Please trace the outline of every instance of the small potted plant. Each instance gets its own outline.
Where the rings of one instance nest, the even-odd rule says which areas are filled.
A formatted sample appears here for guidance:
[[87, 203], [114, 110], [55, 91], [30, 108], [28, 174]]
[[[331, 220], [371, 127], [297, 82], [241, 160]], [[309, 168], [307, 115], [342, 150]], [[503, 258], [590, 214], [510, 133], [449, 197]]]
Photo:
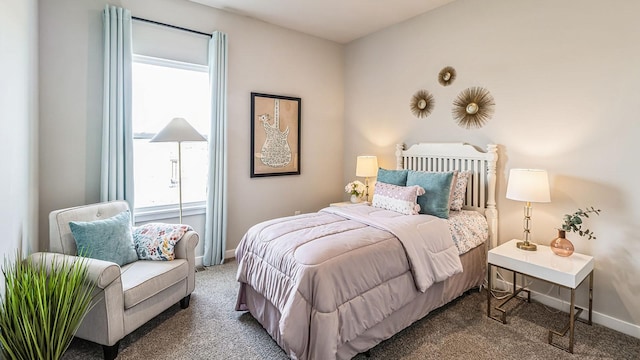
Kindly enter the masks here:
[[558, 238], [552, 240], [550, 247], [555, 254], [561, 256], [570, 256], [574, 251], [574, 245], [565, 237], [567, 232], [573, 232], [577, 233], [581, 236], [585, 236], [589, 240], [597, 238], [591, 230], [583, 228], [583, 218], [589, 218], [589, 214], [600, 215], [598, 214], [602, 211], [593, 207], [588, 207], [585, 209], [579, 209], [572, 214], [565, 214], [563, 217], [563, 222], [560, 228], [558, 228]]
[[345, 192], [350, 194], [351, 195], [350, 200], [352, 203], [356, 203], [361, 201], [361, 198], [365, 191], [365, 185], [361, 182], [357, 180], [349, 183], [345, 186]]

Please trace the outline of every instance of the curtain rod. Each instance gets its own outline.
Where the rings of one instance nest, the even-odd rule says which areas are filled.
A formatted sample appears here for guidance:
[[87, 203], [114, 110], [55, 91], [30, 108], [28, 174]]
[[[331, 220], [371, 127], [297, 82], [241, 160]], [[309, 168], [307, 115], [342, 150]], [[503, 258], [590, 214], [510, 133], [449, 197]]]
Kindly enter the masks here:
[[186, 28], [173, 25], [151, 20], [138, 17], [132, 16], [132, 19], [144, 22], [150, 23], [167, 27], [197, 34], [202, 35], [209, 37], [212, 37], [212, 35], [207, 33], [202, 32]]

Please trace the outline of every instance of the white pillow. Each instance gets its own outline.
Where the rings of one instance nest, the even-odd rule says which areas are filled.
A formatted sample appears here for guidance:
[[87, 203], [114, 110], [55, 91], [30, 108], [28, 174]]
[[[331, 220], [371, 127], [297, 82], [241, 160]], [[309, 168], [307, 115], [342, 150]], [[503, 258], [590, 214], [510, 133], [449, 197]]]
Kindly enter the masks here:
[[417, 204], [417, 197], [424, 194], [425, 190], [421, 187], [417, 185], [404, 187], [380, 182], [376, 182], [373, 199], [372, 206], [397, 212], [407, 215], [415, 215], [419, 213], [420, 209], [420, 205]]

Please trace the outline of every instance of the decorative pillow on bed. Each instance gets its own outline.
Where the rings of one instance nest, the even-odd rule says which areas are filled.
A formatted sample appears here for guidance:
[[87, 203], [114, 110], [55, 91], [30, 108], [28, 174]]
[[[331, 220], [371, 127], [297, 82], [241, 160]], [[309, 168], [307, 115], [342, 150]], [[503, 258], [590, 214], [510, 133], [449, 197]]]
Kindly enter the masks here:
[[190, 225], [157, 223], [148, 223], [135, 228], [133, 232], [133, 238], [138, 259], [143, 260], [156, 260], [169, 261], [175, 259], [174, 247], [186, 232], [193, 230]]
[[457, 173], [457, 177], [454, 183], [451, 198], [450, 210], [459, 211], [461, 210], [463, 205], [467, 187], [468, 180], [471, 174], [471, 171], [462, 171]]
[[389, 184], [400, 186], [405, 186], [407, 180], [408, 170], [390, 170], [379, 168], [378, 170], [377, 177], [376, 181]]
[[420, 213], [432, 215], [442, 218], [447, 219], [449, 215], [451, 186], [454, 175], [454, 172], [429, 172], [409, 171], [407, 179], [407, 186], [417, 185], [423, 187], [425, 191], [424, 195], [418, 197], [417, 202], [420, 206]]
[[405, 187], [376, 181], [373, 199], [372, 206], [397, 212], [407, 215], [416, 215], [419, 213], [420, 207], [417, 203], [417, 197], [425, 192], [423, 188], [417, 185]]
[[450, 193], [449, 198], [449, 206], [450, 208], [452, 204], [454, 199], [454, 189], [457, 182], [458, 175], [459, 171], [457, 170], [453, 170], [453, 177], [451, 183]]
[[139, 260], [133, 245], [131, 229], [130, 213], [128, 210], [106, 219], [87, 222], [73, 221], [69, 222], [69, 226], [76, 243], [78, 254], [91, 258], [113, 262], [121, 266]]

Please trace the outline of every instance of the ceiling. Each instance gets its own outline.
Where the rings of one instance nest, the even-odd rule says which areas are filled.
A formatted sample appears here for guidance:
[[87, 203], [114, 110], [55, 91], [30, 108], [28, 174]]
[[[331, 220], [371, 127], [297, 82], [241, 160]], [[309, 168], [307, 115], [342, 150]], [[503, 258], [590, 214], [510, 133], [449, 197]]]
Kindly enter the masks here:
[[257, 19], [286, 28], [340, 43], [346, 43], [431, 10], [455, 0], [189, 0], [191, 1], [226, 11]]

